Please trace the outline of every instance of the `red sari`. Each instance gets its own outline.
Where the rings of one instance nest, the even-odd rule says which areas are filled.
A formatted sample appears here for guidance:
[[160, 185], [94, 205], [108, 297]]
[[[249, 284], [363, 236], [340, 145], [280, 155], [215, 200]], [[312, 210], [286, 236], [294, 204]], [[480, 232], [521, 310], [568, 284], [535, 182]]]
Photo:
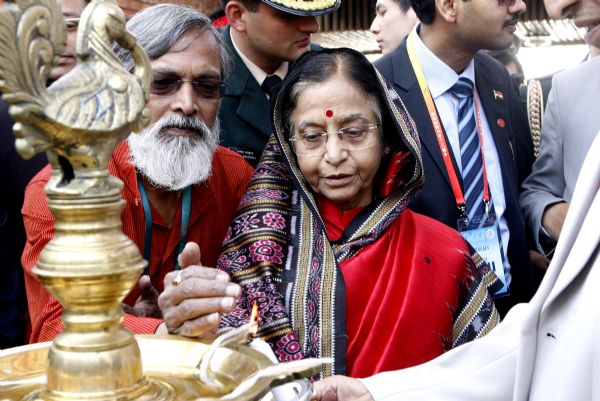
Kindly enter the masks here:
[[[348, 337], [346, 354], [347, 374], [352, 377], [366, 377], [380, 372], [410, 367], [430, 360], [450, 349], [453, 343], [453, 328], [456, 309], [465, 293], [465, 286], [460, 284], [470, 273], [464, 260], [468, 250], [463, 239], [457, 232], [430, 218], [407, 210], [403, 211], [379, 238], [359, 251], [355, 256], [340, 263], [346, 290], [346, 328]], [[330, 201], [319, 197], [317, 204], [330, 241], [335, 242], [362, 208], [354, 209], [343, 213]]]

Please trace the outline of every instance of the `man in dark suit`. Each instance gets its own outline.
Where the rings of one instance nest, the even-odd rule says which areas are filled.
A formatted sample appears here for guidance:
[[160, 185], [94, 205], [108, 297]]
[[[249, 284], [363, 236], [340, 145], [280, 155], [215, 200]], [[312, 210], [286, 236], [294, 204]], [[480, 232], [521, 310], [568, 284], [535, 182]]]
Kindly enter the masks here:
[[311, 34], [319, 32], [319, 25], [316, 17], [333, 11], [339, 7], [341, 0], [327, 0], [318, 2], [313, 0], [231, 0], [226, 3], [225, 11], [230, 25], [224, 29], [223, 34], [234, 62], [234, 68], [228, 80], [219, 115], [221, 123], [221, 145], [240, 153], [251, 165], [256, 165], [270, 135], [271, 127], [269, 115], [269, 97], [279, 89], [281, 80], [287, 72], [289, 63], [295, 60], [311, 48]]
[[[525, 235], [524, 222], [518, 203], [518, 190], [522, 179], [528, 175], [533, 160], [531, 142], [525, 112], [508, 74], [502, 65], [478, 50], [497, 50], [510, 46], [518, 18], [526, 8], [522, 0], [475, 1], [453, 0], [411, 0], [412, 6], [421, 22], [394, 52], [385, 56], [376, 63], [378, 69], [402, 98], [415, 121], [422, 143], [424, 167], [426, 180], [424, 189], [411, 205], [412, 210], [429, 216], [454, 228], [474, 229], [473, 224], [481, 222], [480, 227], [492, 226], [497, 229], [501, 260], [494, 268], [509, 287], [509, 295], [496, 298], [498, 308], [502, 315], [515, 303], [528, 301], [535, 291]], [[461, 88], [467, 88], [464, 97], [459, 94]]]

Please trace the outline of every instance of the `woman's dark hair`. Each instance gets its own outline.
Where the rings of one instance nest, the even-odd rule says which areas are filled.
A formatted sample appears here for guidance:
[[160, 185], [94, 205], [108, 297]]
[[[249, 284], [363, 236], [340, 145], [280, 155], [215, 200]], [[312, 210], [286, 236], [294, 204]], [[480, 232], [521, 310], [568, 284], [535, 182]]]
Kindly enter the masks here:
[[326, 49], [306, 53], [297, 60], [286, 76], [278, 96], [278, 101], [280, 105], [281, 120], [286, 130], [286, 136], [292, 132], [292, 114], [296, 107], [298, 98], [301, 92], [308, 86], [325, 82], [336, 76], [344, 77], [357, 86], [363, 93], [367, 101], [371, 103], [374, 112], [381, 124], [381, 108], [384, 104], [381, 98], [377, 75], [373, 66], [362, 53], [348, 48], [337, 48], [335, 49]]

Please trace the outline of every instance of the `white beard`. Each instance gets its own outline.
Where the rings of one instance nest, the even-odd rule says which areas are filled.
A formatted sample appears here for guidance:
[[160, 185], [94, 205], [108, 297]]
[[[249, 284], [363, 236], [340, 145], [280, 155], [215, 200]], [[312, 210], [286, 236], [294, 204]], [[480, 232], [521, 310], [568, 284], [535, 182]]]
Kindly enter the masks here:
[[[128, 137], [128, 141], [134, 165], [138, 171], [142, 174], [156, 187], [172, 191], [179, 191], [191, 185], [205, 181], [210, 176], [212, 164], [212, 158], [219, 141], [220, 124], [217, 117], [211, 130], [202, 120], [196, 117], [185, 117], [177, 114], [164, 117], [138, 134], [133, 133]], [[167, 134], [164, 129], [171, 127], [193, 129], [197, 131], [197, 135], [189, 136], [175, 136]]]

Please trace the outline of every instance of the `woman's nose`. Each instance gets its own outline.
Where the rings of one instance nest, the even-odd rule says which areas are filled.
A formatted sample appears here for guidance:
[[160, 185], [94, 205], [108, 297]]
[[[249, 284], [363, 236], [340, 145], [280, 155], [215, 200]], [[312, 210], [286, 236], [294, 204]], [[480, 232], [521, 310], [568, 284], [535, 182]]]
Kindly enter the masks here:
[[333, 164], [337, 164], [346, 159], [348, 155], [348, 151], [344, 147], [342, 141], [336, 133], [329, 133], [327, 139], [325, 153], [324, 157], [327, 162]]

